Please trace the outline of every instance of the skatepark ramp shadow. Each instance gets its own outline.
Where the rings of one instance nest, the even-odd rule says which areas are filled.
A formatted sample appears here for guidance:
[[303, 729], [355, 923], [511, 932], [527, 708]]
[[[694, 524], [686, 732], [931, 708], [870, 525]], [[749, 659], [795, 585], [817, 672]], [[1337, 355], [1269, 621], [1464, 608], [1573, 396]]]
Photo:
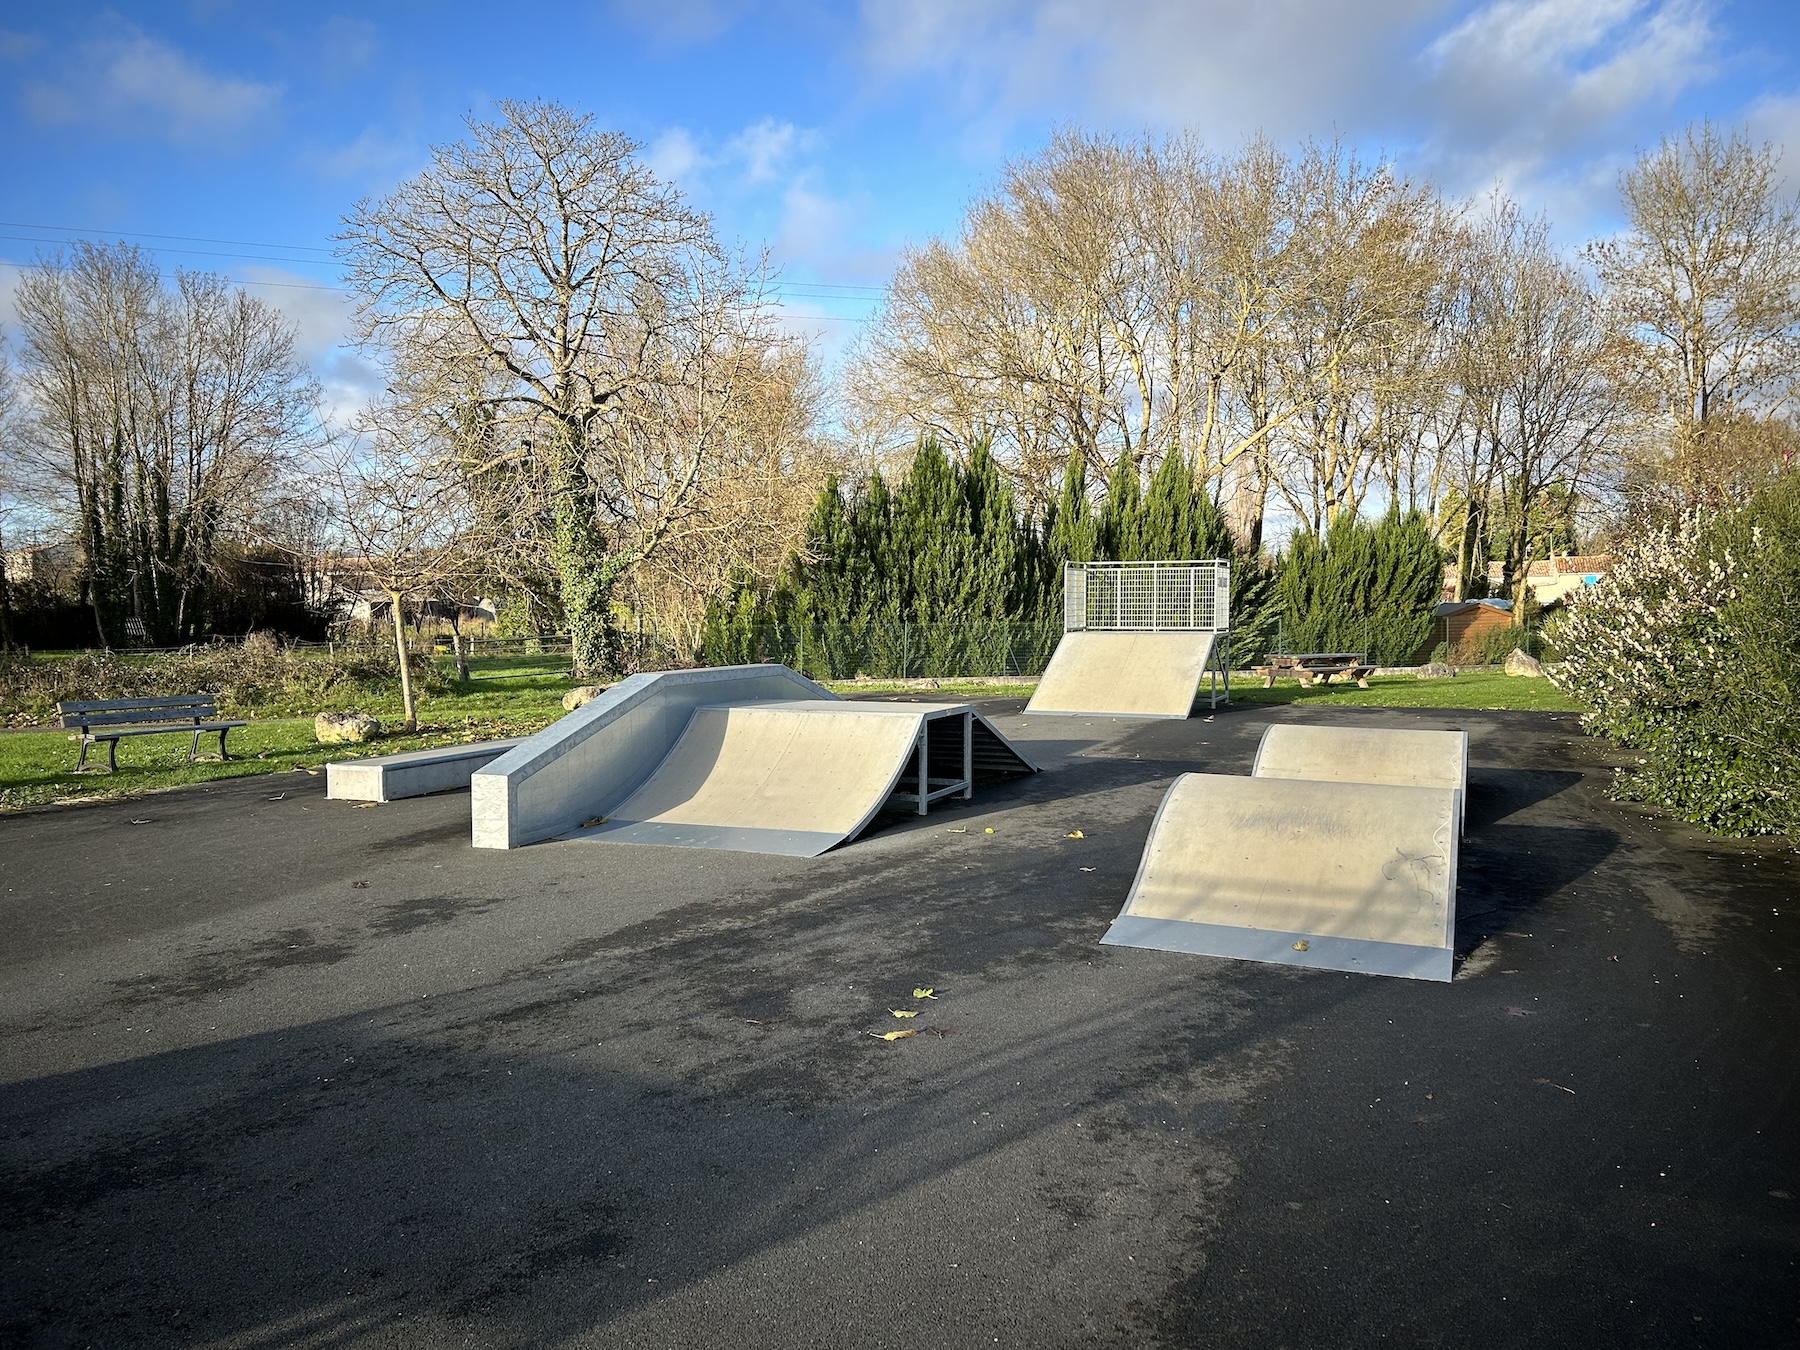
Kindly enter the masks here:
[[971, 705], [847, 701], [779, 664], [638, 674], [529, 739], [472, 778], [472, 834], [476, 847], [507, 848], [560, 837], [813, 856], [857, 836], [885, 805], [909, 806], [924, 815], [933, 800], [972, 796], [976, 778], [1038, 771]]

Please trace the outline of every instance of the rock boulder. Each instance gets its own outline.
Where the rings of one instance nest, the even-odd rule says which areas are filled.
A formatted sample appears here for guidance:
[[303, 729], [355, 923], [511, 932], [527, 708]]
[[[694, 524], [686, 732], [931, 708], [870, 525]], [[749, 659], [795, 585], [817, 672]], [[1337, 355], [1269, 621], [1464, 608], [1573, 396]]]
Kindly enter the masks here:
[[315, 739], [321, 744], [358, 743], [368, 741], [380, 733], [381, 725], [377, 719], [367, 714], [356, 712], [321, 712], [314, 718]]
[[1504, 664], [1505, 673], [1509, 676], [1534, 677], [1542, 677], [1544, 673], [1542, 663], [1521, 649], [1514, 649], [1508, 656]]
[[1423, 679], [1452, 678], [1457, 673], [1454, 667], [1444, 662], [1432, 662], [1418, 668], [1417, 677]]
[[568, 691], [561, 700], [564, 711], [573, 711], [592, 701], [607, 690], [611, 686], [603, 685], [582, 685]]

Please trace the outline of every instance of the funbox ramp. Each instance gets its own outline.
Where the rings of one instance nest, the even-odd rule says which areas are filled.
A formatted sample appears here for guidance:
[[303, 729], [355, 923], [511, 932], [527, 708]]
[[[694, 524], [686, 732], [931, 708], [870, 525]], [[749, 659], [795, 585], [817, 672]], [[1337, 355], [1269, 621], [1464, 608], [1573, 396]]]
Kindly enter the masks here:
[[813, 856], [858, 834], [891, 798], [923, 808], [932, 800], [971, 793], [976, 773], [1037, 771], [978, 712], [966, 705], [848, 702], [778, 665], [635, 676], [523, 744], [473, 779], [474, 842], [481, 847], [511, 847], [556, 836]]
[[1328, 969], [1443, 981], [1452, 978], [1459, 793], [1445, 788], [1191, 774], [1177, 778], [1157, 811], [1127, 903], [1102, 940], [1112, 944]]
[[1265, 729], [1254, 763], [1251, 777], [1428, 787], [1453, 790], [1458, 794], [1457, 827], [1461, 834], [1466, 805], [1468, 737], [1465, 731], [1312, 725], [1276, 724]]
[[1191, 713], [1200, 684], [1220, 647], [1218, 632], [1182, 630], [1153, 632], [1073, 631], [1063, 635], [1025, 711], [1029, 714], [1079, 714], [1155, 718], [1187, 718]]

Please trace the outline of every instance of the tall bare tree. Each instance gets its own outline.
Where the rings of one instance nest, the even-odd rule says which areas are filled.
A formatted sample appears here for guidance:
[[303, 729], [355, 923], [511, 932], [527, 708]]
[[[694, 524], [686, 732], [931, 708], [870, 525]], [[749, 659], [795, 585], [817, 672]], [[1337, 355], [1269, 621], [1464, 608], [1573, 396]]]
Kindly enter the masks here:
[[1610, 323], [1629, 388], [1650, 420], [1654, 451], [1685, 502], [1701, 496], [1732, 444], [1758, 445], [1754, 422], [1795, 412], [1800, 389], [1800, 198], [1783, 191], [1775, 147], [1754, 145], [1744, 133], [1701, 121], [1642, 155], [1619, 181], [1630, 229], [1623, 236], [1591, 243], [1586, 253], [1606, 293]]
[[167, 643], [191, 638], [201, 626], [215, 552], [231, 526], [251, 517], [259, 497], [316, 435], [317, 384], [295, 354], [295, 331], [278, 311], [214, 275], [180, 271], [169, 288], [139, 249], [82, 242], [24, 275], [16, 291], [25, 387], [33, 431], [24, 439], [25, 457], [70, 521], [83, 554], [83, 588], [103, 644], [123, 638], [128, 627], [149, 641]]
[[617, 648], [610, 606], [614, 586], [631, 567], [654, 554], [694, 511], [714, 470], [717, 447], [773, 335], [758, 272], [718, 246], [708, 220], [638, 160], [636, 143], [556, 104], [505, 102], [493, 123], [470, 121], [467, 139], [433, 150], [430, 167], [387, 197], [358, 205], [341, 236], [365, 339], [383, 346], [409, 368], [451, 367], [498, 453], [477, 471], [522, 465], [547, 504], [545, 539], [580, 670], [596, 672], [614, 665]]

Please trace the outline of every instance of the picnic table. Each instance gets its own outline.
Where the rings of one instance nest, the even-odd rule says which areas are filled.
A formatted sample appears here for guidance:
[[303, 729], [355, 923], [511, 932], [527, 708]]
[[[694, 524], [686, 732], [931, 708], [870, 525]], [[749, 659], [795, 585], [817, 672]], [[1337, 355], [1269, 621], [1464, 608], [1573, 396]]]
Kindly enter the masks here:
[[1313, 682], [1328, 684], [1333, 680], [1354, 679], [1360, 688], [1368, 688], [1368, 677], [1375, 669], [1363, 653], [1299, 653], [1269, 655], [1266, 664], [1253, 667], [1254, 672], [1263, 678], [1265, 688], [1272, 688], [1276, 679], [1282, 677], [1297, 678], [1303, 688], [1310, 688]]

